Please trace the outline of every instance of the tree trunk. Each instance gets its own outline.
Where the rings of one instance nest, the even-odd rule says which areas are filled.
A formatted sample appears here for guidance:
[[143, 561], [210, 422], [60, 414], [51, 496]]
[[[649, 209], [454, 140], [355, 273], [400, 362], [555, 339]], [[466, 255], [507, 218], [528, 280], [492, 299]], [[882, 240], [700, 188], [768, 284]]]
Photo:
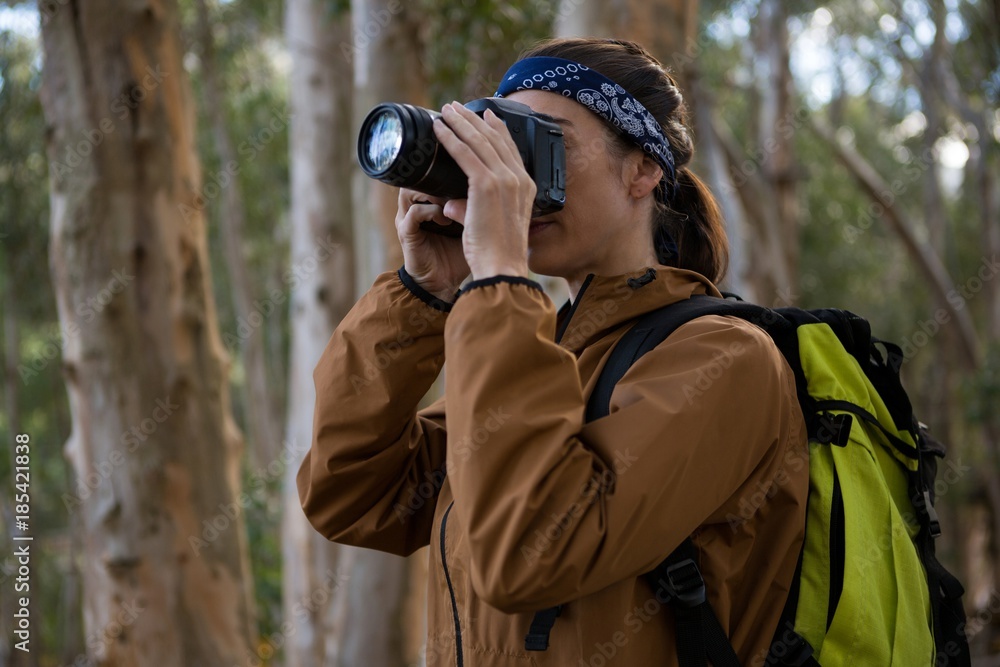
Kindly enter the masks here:
[[706, 168], [706, 179], [720, 206], [724, 219], [730, 249], [728, 273], [723, 286], [727, 291], [734, 292], [750, 302], [759, 303], [760, 296], [748, 274], [750, 265], [746, 260], [750, 236], [744, 208], [732, 178], [727, 155], [717, 134], [716, 122], [713, 116], [714, 103], [711, 95], [703, 88], [696, 68], [692, 67], [688, 70], [688, 88], [695, 112], [696, 134], [700, 141], [697, 149]]
[[[353, 65], [355, 89], [355, 129], [371, 108], [382, 102], [402, 102], [426, 107], [429, 103], [418, 38], [418, 14], [413, 5], [397, 0], [352, 0], [351, 5], [353, 37], [346, 40], [341, 48]], [[370, 287], [376, 275], [385, 270], [402, 266], [403, 259], [394, 224], [398, 191], [368, 178], [359, 169], [354, 172], [355, 201], [358, 225], [355, 240], [358, 253], [357, 288], [361, 294]]]
[[340, 555], [342, 550], [312, 528], [301, 509], [295, 479], [301, 459], [311, 445], [315, 391], [312, 373], [334, 329], [355, 302], [351, 188], [353, 152], [351, 91], [353, 71], [339, 48], [351, 39], [348, 14], [331, 15], [324, 0], [287, 0], [284, 29], [292, 60], [290, 87], [291, 260], [294, 274], [302, 276], [292, 284], [290, 313], [291, 325], [286, 441], [291, 449], [285, 469], [282, 532], [283, 556], [283, 601], [285, 621], [295, 630], [287, 639], [285, 653], [287, 667], [324, 667], [344, 664], [339, 657], [344, 632], [336, 617], [336, 599], [345, 597], [341, 586], [347, 574]]
[[798, 284], [797, 270], [799, 251], [798, 216], [795, 186], [792, 134], [786, 131], [792, 118], [788, 36], [785, 13], [780, 0], [762, 0], [758, 14], [756, 75], [758, 108], [757, 143], [763, 157], [759, 166], [765, 189], [763, 218], [759, 222], [764, 229], [770, 261], [765, 264], [769, 269], [769, 283], [762, 294], [794, 294]]
[[698, 55], [694, 38], [697, 30], [698, 0], [617, 0], [610, 2], [606, 0], [562, 0], [555, 22], [555, 33], [561, 37], [583, 36], [610, 37], [635, 41], [644, 46], [665, 65], [682, 77], [685, 65]]
[[[51, 267], [61, 325], [65, 331], [63, 367], [73, 426], [64, 450], [79, 481], [63, 499], [82, 529], [83, 611], [89, 658], [99, 665], [211, 667], [242, 662], [256, 634], [239, 480], [242, 437], [231, 416], [227, 377], [228, 358], [220, 339], [210, 281], [204, 221], [195, 203], [202, 179], [194, 145], [193, 104], [182, 58], [176, 2], [136, 2], [129, 5], [97, 0], [57, 8], [41, 26], [45, 63], [41, 95], [46, 118], [51, 181]], [[186, 217], [181, 210], [185, 206], [196, 210]]]
[[[347, 573], [349, 584], [340, 603], [348, 605], [351, 614], [345, 614], [341, 637], [343, 653], [340, 664], [346, 667], [355, 665], [396, 666], [415, 660], [408, 650], [413, 638], [406, 635], [416, 625], [404, 615], [408, 595], [424, 599], [426, 580], [409, 580], [408, 573], [411, 569], [403, 558], [344, 547], [344, 559], [352, 565]], [[430, 103], [418, 36], [420, 15], [413, 5], [395, 0], [351, 0], [352, 38], [349, 42], [355, 82], [355, 129], [373, 105], [384, 101], [403, 102], [427, 107]], [[358, 295], [367, 291], [379, 273], [402, 266], [403, 258], [395, 227], [398, 190], [375, 181], [354, 169], [355, 241], [359, 262], [356, 270]], [[422, 549], [412, 559], [427, 559], [427, 551]]]
[[238, 344], [245, 372], [246, 415], [250, 433], [250, 451], [256, 467], [265, 467], [277, 458], [280, 450], [280, 430], [269, 388], [264, 342], [264, 327], [252, 325], [256, 317], [266, 317], [269, 313], [261, 312], [252, 299], [253, 291], [243, 248], [243, 236], [246, 216], [237, 171], [240, 164], [228, 130], [224, 84], [218, 73], [212, 28], [206, 0], [197, 0], [197, 41], [199, 45], [204, 100], [221, 171], [229, 179], [219, 186], [222, 191], [220, 204], [221, 234], [234, 311], [237, 321], [243, 320], [250, 324], [247, 331], [238, 327]]

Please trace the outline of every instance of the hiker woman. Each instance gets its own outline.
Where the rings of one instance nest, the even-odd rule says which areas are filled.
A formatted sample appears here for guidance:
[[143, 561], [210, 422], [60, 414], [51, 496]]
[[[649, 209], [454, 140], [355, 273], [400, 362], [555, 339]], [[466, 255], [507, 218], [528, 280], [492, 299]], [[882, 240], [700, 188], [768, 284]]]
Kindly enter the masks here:
[[[468, 199], [444, 201], [402, 189], [396, 223], [405, 261], [400, 271], [383, 274], [337, 328], [315, 371], [316, 401], [314, 440], [296, 479], [302, 505], [314, 528], [333, 541], [406, 555], [430, 544], [427, 665], [623, 665], [678, 664], [674, 613], [641, 576], [691, 536], [712, 609], [744, 665], [764, 656], [778, 622], [802, 542], [808, 479], [805, 432], [791, 371], [767, 334], [752, 324], [731, 317], [705, 316], [686, 324], [634, 364], [614, 390], [608, 415], [585, 423], [585, 405], [605, 359], [624, 332], [641, 314], [698, 294], [717, 295], [729, 252], [718, 208], [703, 183], [686, 167], [694, 151], [681, 94], [665, 68], [637, 44], [616, 40], [576, 39], [547, 41], [523, 56], [503, 77], [497, 94], [556, 118], [564, 130], [568, 166], [566, 203], [562, 211], [531, 219], [535, 188], [504, 125], [489, 111], [481, 118], [458, 104], [445, 105], [433, 131], [469, 178]], [[567, 279], [572, 300], [558, 311], [528, 271]], [[425, 233], [420, 222], [463, 223], [461, 239]], [[444, 398], [428, 408], [416, 409], [444, 365]], [[559, 608], [535, 624], [537, 611]]]

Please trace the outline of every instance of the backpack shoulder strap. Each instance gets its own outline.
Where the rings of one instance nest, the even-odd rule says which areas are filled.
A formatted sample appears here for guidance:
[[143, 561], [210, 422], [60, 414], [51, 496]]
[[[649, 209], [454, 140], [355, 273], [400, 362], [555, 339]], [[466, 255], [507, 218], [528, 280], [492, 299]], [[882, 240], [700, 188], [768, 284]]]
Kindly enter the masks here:
[[[586, 422], [609, 415], [611, 395], [615, 386], [641, 356], [661, 343], [682, 325], [698, 317], [709, 315], [736, 316], [759, 325], [774, 337], [776, 331], [787, 327], [788, 322], [775, 311], [746, 302], [703, 295], [694, 295], [687, 299], [667, 305], [641, 316], [616, 344], [602, 370], [587, 403]], [[697, 565], [696, 550], [689, 537], [653, 571], [646, 575], [649, 582], [659, 594], [667, 594], [678, 621], [678, 636], [690, 637], [677, 645], [682, 667], [704, 665], [707, 657], [718, 667], [739, 666], [738, 659], [705, 595], [705, 585]], [[525, 649], [531, 651], [547, 650], [550, 630], [558, 613], [557, 607], [537, 612], [525, 642]], [[672, 585], [672, 591], [660, 590], [665, 582]], [[692, 593], [697, 602], [691, 606]]]
[[750, 303], [702, 295], [694, 295], [689, 298], [660, 308], [643, 315], [617, 343], [603, 369], [589, 398], [586, 413], [586, 422], [609, 415], [611, 395], [615, 386], [630, 368], [641, 356], [661, 343], [683, 324], [704, 315], [725, 315], [734, 316], [756, 323], [770, 333], [772, 327], [783, 322], [783, 318], [774, 311]]
[[726, 633], [708, 601], [705, 582], [697, 563], [698, 557], [697, 550], [691, 539], [687, 538], [663, 561], [655, 569], [644, 576], [655, 592], [656, 599], [670, 605], [675, 617], [678, 663], [680, 667], [705, 667], [709, 660], [714, 667], [740, 667], [740, 662]]

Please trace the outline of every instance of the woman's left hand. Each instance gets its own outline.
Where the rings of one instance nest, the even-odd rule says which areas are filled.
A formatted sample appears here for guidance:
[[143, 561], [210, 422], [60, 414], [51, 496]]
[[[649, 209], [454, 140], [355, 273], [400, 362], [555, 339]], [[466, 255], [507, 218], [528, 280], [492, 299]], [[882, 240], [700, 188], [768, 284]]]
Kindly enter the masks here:
[[443, 107], [442, 117], [433, 124], [437, 138], [469, 178], [468, 199], [452, 200], [444, 204], [444, 215], [464, 225], [462, 239], [464, 252], [474, 280], [500, 275], [528, 277], [527, 252], [528, 231], [536, 189], [533, 179], [528, 175], [512, 138], [504, 123], [489, 109], [482, 118], [455, 101]]

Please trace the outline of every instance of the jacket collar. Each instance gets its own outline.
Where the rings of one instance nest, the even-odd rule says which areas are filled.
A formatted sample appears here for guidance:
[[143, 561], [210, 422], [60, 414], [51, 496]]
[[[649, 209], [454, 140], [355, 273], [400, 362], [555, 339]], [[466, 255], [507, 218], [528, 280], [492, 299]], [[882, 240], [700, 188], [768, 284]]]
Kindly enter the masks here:
[[556, 340], [560, 345], [577, 354], [594, 342], [614, 330], [657, 308], [688, 298], [696, 293], [722, 297], [713, 283], [699, 273], [658, 264], [634, 272], [613, 276], [588, 275], [575, 301], [565, 303], [558, 313]]

